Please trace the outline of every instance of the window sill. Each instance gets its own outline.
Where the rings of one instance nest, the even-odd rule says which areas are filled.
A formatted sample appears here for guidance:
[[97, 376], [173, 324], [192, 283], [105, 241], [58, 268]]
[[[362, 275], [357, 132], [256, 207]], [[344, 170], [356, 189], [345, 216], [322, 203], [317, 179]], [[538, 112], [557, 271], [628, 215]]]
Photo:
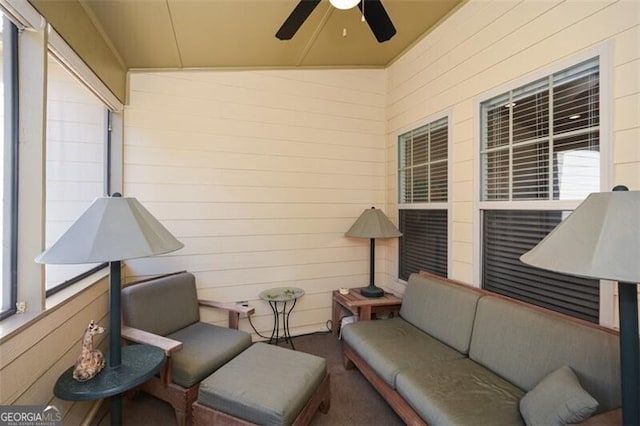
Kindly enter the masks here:
[[26, 328], [33, 322], [40, 319], [56, 309], [60, 305], [102, 280], [109, 275], [109, 269], [105, 268], [59, 292], [47, 298], [45, 304], [46, 310], [32, 311], [28, 310], [24, 313], [17, 313], [6, 318], [0, 322], [0, 344], [1, 344]]

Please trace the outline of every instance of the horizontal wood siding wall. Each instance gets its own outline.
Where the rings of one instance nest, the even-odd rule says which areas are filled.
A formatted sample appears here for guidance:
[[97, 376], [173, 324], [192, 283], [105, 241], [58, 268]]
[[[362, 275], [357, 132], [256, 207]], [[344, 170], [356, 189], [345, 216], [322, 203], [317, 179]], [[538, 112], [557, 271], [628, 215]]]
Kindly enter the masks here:
[[[474, 158], [479, 154], [474, 119], [479, 95], [599, 45], [608, 44], [612, 51], [613, 101], [611, 113], [613, 130], [611, 140], [602, 140], [603, 144], [611, 143], [613, 155], [612, 176], [616, 184], [626, 184], [631, 189], [640, 189], [640, 42], [640, 1], [528, 1], [516, 2], [473, 0], [463, 6], [388, 69], [387, 146], [387, 199], [396, 201], [397, 133], [430, 116], [450, 111], [453, 142], [450, 152], [450, 160], [452, 164], [450, 201], [453, 209], [452, 266], [449, 277], [469, 283], [474, 283], [474, 269], [479, 268], [473, 252], [479, 245], [479, 237], [474, 229], [474, 218], [477, 214], [474, 204], [474, 191], [480, 186], [478, 170], [474, 170]], [[392, 253], [389, 262], [394, 263], [397, 255]]]
[[[81, 350], [81, 342], [85, 327], [93, 319], [108, 330], [108, 280], [106, 278], [82, 291], [54, 308], [50, 309], [13, 335], [8, 336], [0, 342], [0, 405], [53, 405], [62, 411], [64, 425], [78, 425], [85, 419], [95, 402], [91, 401], [81, 402], [63, 401], [53, 396], [54, 385], [60, 375], [73, 365]], [[108, 333], [94, 337], [94, 344], [105, 352]]]
[[[285, 71], [206, 71], [138, 72], [130, 74], [130, 104], [125, 108], [124, 194], [137, 197], [186, 247], [174, 254], [128, 262], [127, 280], [183, 269], [196, 273], [199, 297], [225, 301], [247, 300], [257, 310], [252, 322], [263, 335], [273, 327], [270, 305], [258, 298], [260, 292], [273, 287], [292, 286], [303, 288], [306, 293], [298, 302], [291, 317], [291, 330], [296, 334], [324, 330], [330, 317], [331, 291], [342, 286], [362, 286], [368, 282], [368, 241], [347, 238], [343, 234], [366, 207], [385, 205], [385, 79], [383, 70], [293, 70]], [[215, 312], [202, 312], [208, 322], [222, 322], [224, 316]], [[383, 243], [378, 255], [382, 275]], [[247, 321], [241, 320], [241, 328], [251, 330]]]

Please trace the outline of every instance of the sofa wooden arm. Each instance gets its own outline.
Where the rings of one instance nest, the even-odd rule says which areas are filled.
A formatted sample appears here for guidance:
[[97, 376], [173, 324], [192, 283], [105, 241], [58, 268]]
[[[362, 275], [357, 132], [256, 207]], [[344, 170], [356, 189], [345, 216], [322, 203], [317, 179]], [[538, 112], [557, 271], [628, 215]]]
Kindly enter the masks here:
[[238, 329], [239, 320], [240, 314], [244, 314], [248, 316], [255, 313], [255, 308], [243, 306], [236, 303], [222, 302], [213, 301], [209, 300], [199, 300], [199, 305], [209, 307], [220, 309], [228, 311], [229, 324], [229, 328]]
[[146, 344], [158, 347], [164, 350], [167, 357], [171, 356], [171, 354], [182, 349], [184, 343], [158, 335], [139, 329], [123, 325], [121, 327], [121, 335], [124, 339], [141, 344]]
[[622, 419], [622, 408], [617, 409], [595, 415], [592, 416], [582, 422], [575, 424], [581, 426], [620, 426], [623, 424]]

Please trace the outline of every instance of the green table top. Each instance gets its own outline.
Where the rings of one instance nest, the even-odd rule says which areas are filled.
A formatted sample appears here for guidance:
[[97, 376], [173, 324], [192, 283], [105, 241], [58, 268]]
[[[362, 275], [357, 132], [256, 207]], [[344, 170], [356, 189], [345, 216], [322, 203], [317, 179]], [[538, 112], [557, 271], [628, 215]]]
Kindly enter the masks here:
[[65, 371], [59, 378], [54, 387], [54, 393], [59, 399], [76, 401], [100, 399], [116, 395], [124, 392], [145, 382], [156, 374], [160, 369], [165, 358], [164, 351], [158, 347], [147, 345], [132, 345], [122, 347], [121, 365], [117, 367], [109, 367], [109, 360], [107, 359], [105, 368], [93, 378], [84, 382], [76, 381], [73, 377], [73, 366]]
[[297, 299], [303, 295], [304, 295], [304, 290], [300, 288], [292, 287], [280, 287], [266, 290], [260, 293], [259, 297], [264, 300], [274, 302], [285, 302]]

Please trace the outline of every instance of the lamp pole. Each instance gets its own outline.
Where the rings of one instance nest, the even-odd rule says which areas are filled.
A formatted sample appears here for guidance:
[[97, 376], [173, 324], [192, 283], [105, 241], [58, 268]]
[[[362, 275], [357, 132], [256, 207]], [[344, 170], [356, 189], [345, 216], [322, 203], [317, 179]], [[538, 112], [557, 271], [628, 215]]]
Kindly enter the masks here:
[[375, 286], [375, 238], [370, 238], [370, 281], [369, 286], [361, 289], [361, 294], [367, 297], [382, 297], [385, 291], [380, 288]]
[[[622, 407], [623, 425], [640, 425], [640, 406], [639, 402], [640, 388], [640, 370], [639, 363], [640, 357], [639, 338], [637, 294], [637, 284], [626, 282], [618, 282], [618, 301], [620, 322], [619, 327], [619, 336], [621, 371]], [[623, 185], [616, 185], [612, 191], [628, 191], [627, 187]]]
[[621, 377], [622, 397], [622, 408], [623, 424], [631, 426], [640, 425], [640, 403], [638, 399], [640, 394], [640, 374], [639, 361], [640, 357], [639, 340], [637, 293], [637, 285], [625, 282], [618, 282], [618, 289], [619, 295], [620, 333], [619, 337], [620, 343]]
[[370, 241], [370, 285], [372, 288], [375, 284], [375, 238], [371, 238]]
[[121, 366], [121, 320], [120, 316], [121, 308], [121, 295], [120, 291], [121, 283], [121, 261], [110, 261], [110, 286], [109, 290], [110, 308], [110, 330], [109, 367], [113, 368]]
[[[109, 364], [108, 368], [114, 369], [121, 367], [121, 357], [122, 353], [121, 346], [121, 287], [121, 261], [110, 261], [110, 282], [109, 289], [110, 311], [110, 331]], [[110, 411], [111, 419], [111, 425], [117, 426], [122, 425], [122, 395], [118, 394], [111, 397], [111, 407]]]

